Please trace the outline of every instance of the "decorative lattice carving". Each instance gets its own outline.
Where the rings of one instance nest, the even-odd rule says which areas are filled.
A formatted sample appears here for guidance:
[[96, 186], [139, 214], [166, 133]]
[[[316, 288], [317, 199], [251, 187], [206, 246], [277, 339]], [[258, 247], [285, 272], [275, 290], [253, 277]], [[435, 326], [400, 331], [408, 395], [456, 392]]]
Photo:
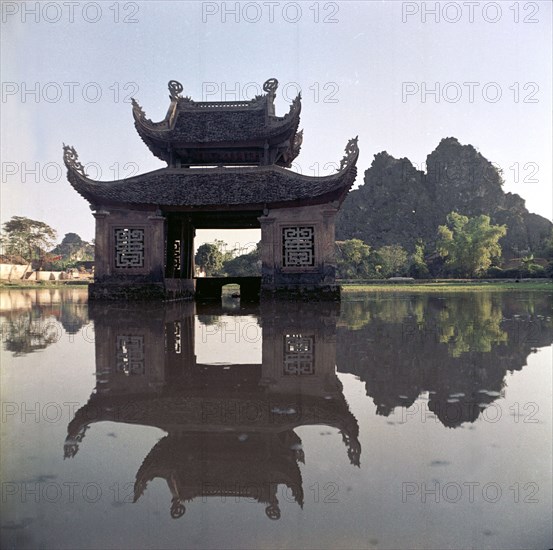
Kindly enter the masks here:
[[283, 267], [311, 267], [315, 265], [314, 226], [297, 226], [283, 228], [282, 238], [283, 242]]
[[181, 267], [181, 240], [174, 240], [173, 245], [173, 266], [176, 272], [180, 271]]
[[314, 374], [314, 340], [313, 336], [308, 336], [300, 334], [290, 334], [284, 336], [284, 375], [309, 375]]
[[173, 325], [174, 325], [174, 351], [176, 354], [180, 354], [182, 350], [182, 329], [181, 322], [179, 321], [175, 321]]
[[117, 364], [117, 372], [123, 372], [126, 376], [144, 374], [145, 370], [144, 365], [144, 337], [137, 335], [117, 335], [117, 352], [116, 356]]
[[122, 229], [115, 229], [115, 268], [142, 268], [144, 265], [144, 229], [139, 229], [120, 228]]

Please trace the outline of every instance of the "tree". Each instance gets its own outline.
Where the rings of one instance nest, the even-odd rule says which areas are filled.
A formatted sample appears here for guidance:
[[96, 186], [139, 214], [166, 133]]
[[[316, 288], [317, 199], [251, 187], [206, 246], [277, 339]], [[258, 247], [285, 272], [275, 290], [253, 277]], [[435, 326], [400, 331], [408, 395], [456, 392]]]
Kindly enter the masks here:
[[540, 255], [544, 258], [549, 260], [553, 260], [553, 229], [551, 229], [550, 235], [544, 239], [542, 243], [542, 247], [540, 251]]
[[205, 243], [200, 246], [197, 251], [195, 257], [195, 263], [205, 271], [207, 276], [213, 276], [221, 273], [223, 265], [223, 255], [220, 249], [220, 247], [212, 243]]
[[370, 246], [366, 244], [360, 239], [351, 239], [349, 240], [336, 242], [337, 260], [337, 274], [339, 278], [345, 279], [366, 278], [374, 276], [374, 272], [371, 268], [370, 259]]
[[425, 260], [424, 253], [425, 246], [422, 240], [418, 240], [415, 245], [415, 250], [411, 256], [410, 261], [409, 273], [411, 277], [418, 278], [427, 278], [429, 275], [429, 270], [427, 264]]
[[3, 229], [5, 234], [6, 250], [7, 254], [18, 254], [30, 262], [35, 259], [39, 260], [41, 264], [48, 249], [51, 249], [55, 242], [57, 235], [56, 231], [48, 225], [46, 223], [19, 216], [13, 216], [9, 221], [4, 223]]
[[396, 275], [404, 275], [407, 273], [408, 263], [408, 255], [404, 248], [397, 244], [380, 247], [376, 252], [377, 259], [380, 266], [380, 272], [384, 277], [388, 277]]
[[452, 211], [447, 217], [447, 225], [438, 226], [437, 251], [445, 261], [445, 267], [450, 274], [461, 276], [472, 277], [482, 275], [492, 264], [492, 260], [499, 260], [501, 253], [501, 247], [498, 241], [502, 237], [506, 235], [507, 229], [505, 225], [490, 225], [490, 216], [482, 215], [470, 218]]
[[255, 249], [248, 253], [239, 255], [237, 256], [223, 261], [223, 269], [228, 276], [238, 277], [253, 276], [261, 276], [261, 266], [259, 242]]

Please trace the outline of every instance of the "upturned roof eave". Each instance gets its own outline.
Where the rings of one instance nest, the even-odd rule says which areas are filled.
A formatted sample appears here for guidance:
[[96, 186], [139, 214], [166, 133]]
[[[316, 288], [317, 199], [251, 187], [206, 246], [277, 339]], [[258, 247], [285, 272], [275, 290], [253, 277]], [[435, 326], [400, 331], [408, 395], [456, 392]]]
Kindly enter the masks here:
[[[82, 176], [68, 173], [68, 178], [73, 188], [94, 207], [108, 207], [147, 210], [155, 210], [161, 207], [164, 211], [183, 212], [201, 212], [218, 211], [222, 209], [226, 211], [262, 211], [267, 208], [271, 209], [294, 208], [317, 205], [328, 203], [335, 203], [338, 207], [343, 201], [355, 179], [356, 170], [352, 169], [348, 172], [351, 177], [342, 181], [337, 181], [337, 185], [317, 195], [297, 198], [293, 197], [287, 200], [259, 200], [258, 202], [240, 203], [235, 204], [223, 201], [216, 204], [168, 204], [163, 201], [116, 200], [104, 197], [85, 188], [82, 184], [84, 179]], [[89, 180], [94, 186], [116, 185], [122, 182], [96, 182]]]
[[174, 137], [176, 118], [167, 116], [164, 120], [154, 123], [145, 118], [140, 109], [133, 106], [133, 116], [137, 133], [155, 155], [153, 148], [158, 148], [162, 151], [166, 149], [169, 144], [176, 144], [180, 147], [200, 148], [213, 147], [239, 147], [245, 144], [255, 143], [262, 145], [268, 140], [273, 144], [277, 144], [280, 140], [293, 139], [299, 126], [301, 110], [301, 103], [299, 100], [296, 105], [293, 104], [289, 113], [283, 117], [270, 116], [268, 123], [261, 127], [258, 133], [251, 138], [237, 140], [227, 139], [223, 140], [199, 141], [195, 140], [187, 141]]
[[[290, 157], [292, 161], [297, 155], [293, 144], [298, 130], [302, 105], [301, 106], [301, 93], [292, 101], [289, 112], [280, 118], [270, 113], [269, 105], [274, 105], [275, 92], [279, 82], [271, 78], [263, 87], [267, 94], [244, 102], [196, 102], [187, 97], [183, 97], [179, 95], [183, 88], [181, 84], [175, 81], [169, 81], [170, 104], [164, 120], [157, 122], [153, 122], [147, 118], [145, 113], [136, 100], [132, 97], [132, 110], [135, 128], [141, 139], [155, 156], [166, 162], [170, 161], [169, 147], [174, 144], [181, 148], [192, 148], [262, 146], [268, 141], [272, 146], [290, 140]], [[200, 141], [196, 139], [188, 141], [184, 140], [178, 140], [174, 134], [179, 114], [189, 112], [201, 112], [205, 108], [207, 112], [232, 113], [237, 111], [263, 113], [264, 124], [256, 135], [247, 139], [224, 139]]]
[[[264, 166], [249, 166], [214, 168], [161, 168], [135, 177], [109, 182], [96, 181], [88, 178], [74, 148], [64, 145], [64, 161], [68, 170], [67, 178], [76, 191], [93, 205], [110, 203], [125, 206], [163, 205], [176, 208], [207, 209], [233, 205], [237, 207], [255, 209], [260, 205], [264, 207], [269, 204], [280, 207], [291, 207], [337, 200], [340, 205], [353, 184], [357, 173], [356, 165], [359, 153], [356, 138], [348, 143], [341, 170], [332, 175], [320, 177], [303, 175], [276, 165]], [[178, 189], [179, 180], [175, 181], [175, 176], [179, 177], [185, 182], [188, 177], [204, 176], [207, 181], [224, 190], [226, 182], [231, 191], [240, 175], [251, 179], [252, 174], [261, 178], [275, 176], [285, 190], [289, 189], [290, 198], [270, 196], [266, 197], [260, 196], [258, 201], [254, 202], [250, 200], [225, 201], [223, 196], [221, 202], [207, 201], [203, 204], [198, 200], [187, 203], [181, 196], [188, 196], [194, 185], [205, 185], [204, 177], [191, 183], [192, 187]], [[166, 191], [170, 198], [157, 201], [151, 200], [151, 195], [142, 189], [151, 185]], [[167, 186], [165, 190], [159, 182], [163, 182], [163, 176], [167, 176]], [[262, 178], [260, 191], [264, 191]], [[303, 192], [297, 190], [304, 184]], [[242, 195], [249, 198], [252, 193]], [[209, 196], [209, 186], [205, 190]]]
[[151, 177], [164, 174], [171, 175], [197, 175], [214, 174], [219, 175], [227, 173], [260, 173], [276, 171], [307, 182], [323, 182], [341, 178], [357, 165], [358, 153], [356, 153], [347, 166], [335, 173], [325, 176], [311, 176], [298, 173], [278, 165], [248, 166], [250, 165], [201, 168], [203, 167], [188, 168], [162, 167], [146, 173], [123, 179], [110, 181], [94, 180], [79, 172], [74, 166], [66, 164], [67, 172], [73, 174], [80, 180], [85, 181], [90, 184], [116, 186], [123, 184], [130, 184], [146, 180]]

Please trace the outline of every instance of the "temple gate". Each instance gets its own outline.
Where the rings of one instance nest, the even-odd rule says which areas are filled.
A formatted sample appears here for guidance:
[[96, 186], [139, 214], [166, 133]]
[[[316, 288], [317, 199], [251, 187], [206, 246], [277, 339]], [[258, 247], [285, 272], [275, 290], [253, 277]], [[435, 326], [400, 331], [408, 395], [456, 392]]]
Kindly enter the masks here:
[[336, 284], [334, 242], [336, 214], [355, 179], [358, 154], [357, 138], [350, 140], [337, 173], [324, 177], [304, 176], [288, 169], [300, 151], [303, 131], [298, 131], [301, 107], [300, 95], [292, 102], [289, 113], [281, 117], [276, 116], [274, 103], [278, 82], [272, 78], [263, 85], [265, 94], [248, 101], [226, 102], [197, 102], [181, 95], [183, 88], [179, 82], [169, 81], [170, 103], [166, 117], [160, 122], [151, 122], [136, 101], [132, 100], [135, 125], [140, 137], [155, 156], [167, 163], [166, 167], [144, 174], [112, 182], [94, 181], [87, 176], [74, 148], [64, 145], [64, 158], [69, 182], [88, 201], [96, 219], [95, 281], [89, 288], [89, 299], [166, 299], [194, 297], [197, 281], [194, 276], [194, 238], [196, 229], [261, 229], [262, 275], [253, 294], [289, 297], [310, 295], [339, 300], [339, 288]]

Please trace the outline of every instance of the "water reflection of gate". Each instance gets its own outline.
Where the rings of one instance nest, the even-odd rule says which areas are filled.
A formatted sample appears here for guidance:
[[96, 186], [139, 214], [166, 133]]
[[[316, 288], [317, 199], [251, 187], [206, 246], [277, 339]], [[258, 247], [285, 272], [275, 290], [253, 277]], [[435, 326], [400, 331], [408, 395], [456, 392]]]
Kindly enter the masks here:
[[[150, 451], [136, 475], [134, 499], [138, 500], [154, 478], [165, 478], [171, 492], [171, 515], [176, 518], [185, 514], [185, 503], [199, 497], [214, 496], [233, 496], [253, 499], [264, 504], [267, 516], [273, 520], [281, 517], [276, 488], [283, 485], [296, 503], [303, 507], [303, 487], [299, 463], [305, 460], [301, 440], [294, 430], [300, 426], [327, 425], [340, 430], [351, 463], [359, 466], [360, 452], [357, 421], [349, 410], [336, 374], [336, 320], [338, 312], [335, 305], [284, 303], [252, 307], [248, 312], [257, 322], [262, 339], [262, 364], [203, 364], [198, 362], [195, 353], [195, 303], [176, 303], [168, 305], [128, 306], [94, 304], [89, 313], [95, 324], [97, 385], [87, 404], [78, 411], [69, 425], [65, 448], [65, 457], [74, 457], [91, 423], [109, 421], [159, 427], [168, 433]], [[215, 306], [211, 306], [204, 314], [229, 314]], [[220, 342], [221, 356], [225, 351], [225, 344]]]

